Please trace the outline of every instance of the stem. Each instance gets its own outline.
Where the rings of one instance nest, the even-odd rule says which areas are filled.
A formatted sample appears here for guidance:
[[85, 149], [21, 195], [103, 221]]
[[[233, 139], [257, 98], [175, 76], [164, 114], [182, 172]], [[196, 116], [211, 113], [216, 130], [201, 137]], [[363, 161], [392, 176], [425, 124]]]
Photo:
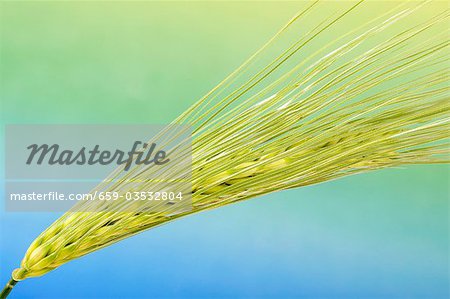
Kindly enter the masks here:
[[0, 299], [5, 299], [9, 294], [13, 288], [17, 283], [19, 281], [15, 281], [12, 277], [3, 289], [0, 294]]

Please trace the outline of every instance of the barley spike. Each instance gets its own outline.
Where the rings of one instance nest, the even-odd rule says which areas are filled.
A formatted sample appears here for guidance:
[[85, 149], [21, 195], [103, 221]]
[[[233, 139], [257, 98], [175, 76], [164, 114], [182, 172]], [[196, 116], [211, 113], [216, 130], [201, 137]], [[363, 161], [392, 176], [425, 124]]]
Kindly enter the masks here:
[[[2, 294], [4, 298], [17, 281], [43, 275], [67, 262], [149, 229], [188, 215], [230, 204], [272, 192], [319, 183], [350, 175], [401, 165], [429, 163], [447, 163], [449, 159], [450, 116], [448, 70], [449, 49], [448, 28], [449, 10], [437, 1], [401, 2], [373, 18], [352, 26], [345, 22], [364, 10], [370, 9], [373, 2], [335, 3], [336, 11], [328, 15], [320, 13], [326, 4], [317, 1], [310, 2], [259, 51], [173, 122], [192, 127], [192, 210], [180, 211], [170, 205], [161, 204], [160, 209], [151, 212], [144, 203], [129, 213], [131, 203], [118, 202], [115, 210], [101, 210], [105, 207], [98, 203], [80, 203], [62, 216], [36, 238], [27, 251], [19, 268], [13, 271], [12, 279]], [[132, 168], [125, 176], [138, 182], [145, 182], [152, 168]], [[102, 189], [126, 192], [130, 190], [130, 185], [105, 181]], [[327, 37], [337, 28], [333, 39], [317, 42], [322, 36]], [[121, 175], [121, 170], [117, 169], [110, 177]], [[141, 183], [138, 188], [145, 190], [147, 184]], [[177, 171], [168, 169], [169, 174]]]

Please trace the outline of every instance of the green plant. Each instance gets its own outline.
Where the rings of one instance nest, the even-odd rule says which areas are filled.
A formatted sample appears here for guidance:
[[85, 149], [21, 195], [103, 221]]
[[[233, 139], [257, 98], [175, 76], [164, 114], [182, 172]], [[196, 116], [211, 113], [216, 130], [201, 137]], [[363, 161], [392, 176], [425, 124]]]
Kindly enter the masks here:
[[[267, 63], [263, 61], [276, 46], [282, 44], [282, 38], [305, 18], [313, 17], [318, 5], [315, 1], [301, 11], [252, 57], [176, 120], [173, 124], [187, 124], [193, 128], [192, 163], [192, 211], [180, 211], [171, 205], [150, 213], [145, 205], [134, 207], [132, 212], [127, 209], [133, 203], [119, 202], [114, 210], [102, 211], [104, 207], [101, 203], [91, 203], [87, 208], [81, 203], [58, 219], [31, 244], [19, 268], [13, 272], [10, 284], [3, 292], [4, 298], [17, 281], [42, 275], [69, 261], [151, 228], [197, 212], [233, 203], [271, 192], [323, 182], [345, 176], [388, 167], [407, 164], [448, 162], [449, 149], [448, 58], [447, 11], [439, 12], [417, 24], [408, 20], [421, 13], [429, 3], [401, 3], [377, 17], [339, 34], [336, 38], [306, 51], [315, 40], [361, 8], [362, 1], [350, 6], [340, 5], [342, 11], [331, 18], [314, 24], [310, 30], [297, 33], [294, 41]], [[126, 175], [127, 179], [144, 182], [152, 170], [133, 168]], [[104, 184], [103, 189], [126, 192], [132, 187], [124, 183]], [[121, 175], [120, 168], [113, 176]]]

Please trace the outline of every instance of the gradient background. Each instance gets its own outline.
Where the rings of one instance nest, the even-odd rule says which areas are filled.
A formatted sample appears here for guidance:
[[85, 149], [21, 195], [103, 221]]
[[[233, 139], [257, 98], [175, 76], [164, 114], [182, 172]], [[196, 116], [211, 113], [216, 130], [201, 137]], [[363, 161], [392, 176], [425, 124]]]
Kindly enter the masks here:
[[[449, 166], [437, 165], [384, 170], [299, 189], [269, 195], [249, 201], [188, 217], [137, 236], [69, 263], [43, 277], [26, 280], [17, 285], [10, 298], [298, 298], [447, 298], [449, 294], [448, 232]], [[233, 70], [278, 30], [304, 4], [296, 2], [213, 2], [131, 2], [0, 2], [0, 71], [2, 124], [9, 123], [168, 123]], [[54, 213], [5, 213], [3, 208], [0, 212], [0, 284], [6, 283], [12, 270], [17, 267], [30, 242], [59, 215]]]

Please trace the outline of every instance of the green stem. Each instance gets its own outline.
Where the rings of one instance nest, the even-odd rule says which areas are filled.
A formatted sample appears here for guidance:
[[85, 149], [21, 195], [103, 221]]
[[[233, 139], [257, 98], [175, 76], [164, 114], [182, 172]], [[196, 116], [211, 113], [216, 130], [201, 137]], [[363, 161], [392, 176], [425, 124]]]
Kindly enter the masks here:
[[13, 288], [17, 283], [19, 281], [15, 281], [12, 277], [3, 289], [0, 294], [0, 299], [5, 299], [9, 294]]

